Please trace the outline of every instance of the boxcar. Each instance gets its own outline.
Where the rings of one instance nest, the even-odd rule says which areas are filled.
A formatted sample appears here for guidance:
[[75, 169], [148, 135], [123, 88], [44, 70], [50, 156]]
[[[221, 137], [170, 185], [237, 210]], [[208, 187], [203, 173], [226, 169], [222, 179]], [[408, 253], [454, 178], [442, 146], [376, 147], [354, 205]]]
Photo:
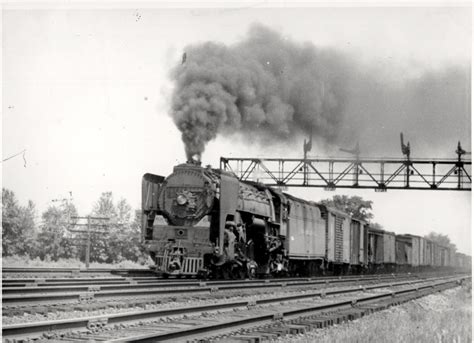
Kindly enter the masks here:
[[394, 269], [396, 263], [395, 250], [395, 235], [393, 232], [389, 232], [371, 227], [368, 227], [368, 257], [369, 269], [374, 270], [381, 270], [390, 271]]
[[351, 268], [355, 271], [359, 272], [367, 268], [368, 260], [367, 262], [368, 239], [368, 227], [366, 222], [354, 219], [351, 219], [350, 230], [350, 260]]
[[395, 253], [395, 233], [391, 232], [384, 231], [384, 264], [393, 266], [396, 262]]
[[434, 242], [433, 243], [433, 248], [434, 254], [433, 252], [434, 260], [433, 266], [436, 268], [441, 267], [442, 265], [442, 250], [440, 245]]
[[412, 265], [412, 239], [404, 235], [396, 235], [395, 240], [396, 248], [396, 252], [395, 254], [397, 266], [400, 269], [405, 269]]
[[462, 254], [457, 252], [455, 254], [455, 267], [458, 269], [463, 269], [463, 261]]
[[384, 257], [383, 250], [384, 249], [383, 242], [383, 230], [376, 229], [369, 226], [368, 231], [368, 260], [369, 268], [372, 269], [372, 268], [377, 269], [377, 266], [383, 265], [383, 255]]
[[429, 265], [429, 264], [426, 259], [427, 255], [426, 253], [427, 245], [427, 241], [425, 238], [421, 237], [419, 237], [420, 243], [420, 267], [425, 268]]
[[433, 267], [434, 265], [434, 248], [433, 243], [431, 240], [425, 239], [425, 265], [428, 266]]
[[[415, 268], [419, 267], [423, 263], [424, 259], [424, 249], [425, 243], [424, 239], [418, 236], [413, 235], [409, 234], [403, 235], [397, 235], [397, 240], [400, 242], [405, 242], [405, 249], [407, 264]], [[397, 261], [398, 264], [398, 258]]]
[[350, 231], [351, 217], [344, 212], [322, 205], [318, 205], [321, 211], [322, 216], [326, 221], [326, 244], [327, 248], [326, 253], [326, 259], [329, 264], [329, 269], [332, 269], [336, 272], [343, 272], [347, 271], [350, 263]]
[[439, 245], [440, 255], [440, 265], [441, 267], [445, 267], [449, 266], [449, 248]]
[[455, 269], [456, 265], [455, 249], [451, 248], [449, 251], [449, 266]]
[[466, 271], [471, 271], [472, 260], [471, 256], [466, 255], [462, 253], [457, 253], [456, 251], [455, 255], [456, 259], [456, 267], [461, 270]]

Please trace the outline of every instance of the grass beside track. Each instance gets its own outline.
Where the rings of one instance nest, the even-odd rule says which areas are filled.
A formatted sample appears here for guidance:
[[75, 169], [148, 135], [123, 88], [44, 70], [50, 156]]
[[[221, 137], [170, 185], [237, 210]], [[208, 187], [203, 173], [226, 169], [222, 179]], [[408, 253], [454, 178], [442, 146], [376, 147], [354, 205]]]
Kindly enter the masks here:
[[286, 336], [277, 342], [306, 343], [315, 342], [322, 343], [345, 342], [374, 342], [398, 342], [408, 342], [463, 343], [472, 341], [472, 286], [469, 284], [415, 300], [351, 322], [321, 330], [315, 330], [299, 336]]
[[[8, 256], [2, 257], [2, 268], [78, 268], [85, 269], [85, 264], [77, 259], [72, 258], [68, 259], [61, 258], [56, 261], [52, 261], [51, 259], [46, 259], [42, 260], [38, 258], [32, 259], [27, 256], [21, 256], [16, 255], [12, 256]], [[148, 268], [148, 266], [153, 264], [150, 258], [145, 264], [126, 260], [118, 263], [106, 263], [90, 262], [90, 268], [124, 269], [133, 269]]]

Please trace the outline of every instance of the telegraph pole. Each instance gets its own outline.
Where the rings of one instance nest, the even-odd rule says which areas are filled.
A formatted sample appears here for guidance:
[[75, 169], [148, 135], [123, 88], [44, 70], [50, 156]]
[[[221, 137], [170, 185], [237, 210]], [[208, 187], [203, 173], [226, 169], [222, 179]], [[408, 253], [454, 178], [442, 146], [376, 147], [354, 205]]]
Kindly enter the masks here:
[[89, 267], [90, 261], [90, 246], [91, 242], [90, 237], [90, 225], [91, 221], [90, 220], [90, 216], [88, 216], [87, 219], [87, 235], [86, 250], [86, 254], [85, 259], [86, 269], [90, 268]]
[[[69, 229], [70, 232], [84, 234], [86, 239], [85, 243], [86, 253], [85, 259], [86, 269], [89, 269], [90, 261], [91, 234], [92, 233], [96, 233], [103, 234], [107, 233], [105, 231], [97, 230], [92, 230], [92, 228], [109, 227], [107, 222], [111, 219], [108, 217], [94, 217], [89, 215], [85, 217], [77, 216], [71, 216], [71, 219], [83, 220], [86, 219], [88, 223], [72, 223], [69, 225], [76, 226], [85, 226], [87, 230], [79, 230]], [[97, 221], [102, 221], [102, 223], [92, 223], [92, 220]], [[80, 245], [85, 245], [83, 244], [77, 244]]]

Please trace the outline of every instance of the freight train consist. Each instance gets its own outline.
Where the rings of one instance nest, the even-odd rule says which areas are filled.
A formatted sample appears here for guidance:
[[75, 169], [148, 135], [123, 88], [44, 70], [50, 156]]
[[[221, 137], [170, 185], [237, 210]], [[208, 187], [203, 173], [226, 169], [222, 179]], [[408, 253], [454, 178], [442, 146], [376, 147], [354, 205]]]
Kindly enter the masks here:
[[368, 223], [352, 218], [348, 214], [321, 204], [296, 198], [279, 190], [256, 183], [239, 181], [233, 174], [218, 169], [204, 168], [195, 162], [177, 165], [167, 178], [151, 174], [144, 174], [142, 182], [142, 211], [143, 215], [142, 238], [158, 272], [164, 275], [211, 277], [252, 277], [256, 275], [292, 275], [307, 276], [330, 273], [337, 274], [420, 270], [436, 268], [455, 268], [470, 269], [471, 258], [421, 237], [407, 234], [399, 235], [370, 227]]

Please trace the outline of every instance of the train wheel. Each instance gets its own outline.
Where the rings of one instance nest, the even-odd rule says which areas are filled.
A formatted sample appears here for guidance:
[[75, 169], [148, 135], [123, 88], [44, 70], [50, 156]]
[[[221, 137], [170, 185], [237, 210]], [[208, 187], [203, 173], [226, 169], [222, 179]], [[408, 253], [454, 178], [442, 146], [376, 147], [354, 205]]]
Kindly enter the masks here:
[[252, 266], [248, 270], [248, 278], [251, 279], [255, 279], [257, 274], [256, 272], [256, 268]]
[[245, 279], [247, 273], [244, 266], [236, 266], [235, 268], [234, 266], [233, 273], [234, 279]]
[[317, 276], [321, 274], [320, 266], [317, 261], [309, 261], [307, 265], [307, 269], [306, 272], [307, 276], [312, 277]]
[[232, 279], [232, 270], [231, 266], [227, 263], [226, 263], [220, 267], [222, 279], [227, 280]]

